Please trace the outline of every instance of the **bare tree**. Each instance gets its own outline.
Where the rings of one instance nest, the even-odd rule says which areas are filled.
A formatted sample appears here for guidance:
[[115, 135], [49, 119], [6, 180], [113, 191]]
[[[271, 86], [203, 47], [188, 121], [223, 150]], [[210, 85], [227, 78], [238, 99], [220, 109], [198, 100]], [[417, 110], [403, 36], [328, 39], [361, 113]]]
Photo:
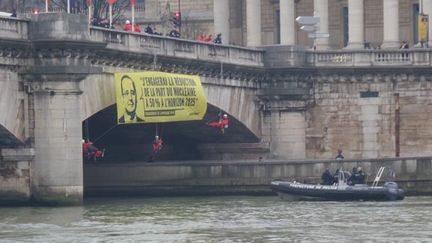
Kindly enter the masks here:
[[[92, 12], [93, 23], [99, 23], [103, 20], [109, 18], [109, 8], [108, 3], [104, 0], [91, 0]], [[117, 23], [125, 18], [124, 15], [125, 11], [129, 6], [129, 0], [117, 0], [113, 5], [113, 23]], [[86, 4], [86, 0], [70, 0], [70, 8], [73, 13], [77, 13], [88, 14], [88, 8]], [[56, 8], [62, 9], [66, 12], [67, 6], [67, 0], [51, 0], [53, 7]]]
[[171, 20], [171, 7], [169, 2], [167, 2], [164, 9], [161, 13], [160, 19], [163, 32], [163, 34], [167, 33], [173, 28], [173, 24]]

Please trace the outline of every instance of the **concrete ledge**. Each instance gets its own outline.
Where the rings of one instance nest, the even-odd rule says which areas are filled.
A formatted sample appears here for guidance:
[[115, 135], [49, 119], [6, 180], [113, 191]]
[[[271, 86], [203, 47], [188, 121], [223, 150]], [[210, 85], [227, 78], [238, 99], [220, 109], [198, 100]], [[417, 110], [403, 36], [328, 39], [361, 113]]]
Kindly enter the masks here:
[[12, 148], [8, 149], [1, 149], [0, 152], [0, 159], [3, 161], [11, 161], [9, 162], [16, 161], [30, 161], [34, 159], [35, 153], [33, 148], [19, 148], [17, 149]]
[[121, 194], [154, 196], [167, 195], [184, 195], [261, 194], [266, 195], [271, 193], [270, 182], [277, 179], [294, 180], [306, 183], [320, 183], [321, 173], [328, 167], [333, 172], [342, 167], [346, 170], [361, 166], [368, 176], [368, 181], [372, 182], [379, 168], [383, 166], [392, 168], [396, 173], [396, 178], [390, 178], [387, 174], [383, 176], [382, 181], [393, 180], [399, 183], [406, 191], [407, 195], [432, 195], [432, 178], [428, 171], [418, 172], [417, 168], [431, 166], [431, 158], [421, 157], [419, 158], [398, 158], [363, 160], [286, 161], [209, 161], [203, 162], [199, 161], [142, 163], [102, 164], [88, 164], [84, 166], [84, 189], [86, 196], [117, 195]]

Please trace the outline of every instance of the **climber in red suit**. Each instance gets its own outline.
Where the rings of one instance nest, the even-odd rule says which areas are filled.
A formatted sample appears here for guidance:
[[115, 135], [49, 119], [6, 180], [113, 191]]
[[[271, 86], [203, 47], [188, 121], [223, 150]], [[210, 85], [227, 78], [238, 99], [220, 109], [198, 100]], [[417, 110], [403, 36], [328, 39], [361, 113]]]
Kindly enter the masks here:
[[211, 122], [207, 124], [208, 126], [218, 128], [220, 129], [223, 134], [226, 128], [228, 128], [229, 120], [227, 114], [225, 114], [218, 120], [220, 121], [215, 122]]

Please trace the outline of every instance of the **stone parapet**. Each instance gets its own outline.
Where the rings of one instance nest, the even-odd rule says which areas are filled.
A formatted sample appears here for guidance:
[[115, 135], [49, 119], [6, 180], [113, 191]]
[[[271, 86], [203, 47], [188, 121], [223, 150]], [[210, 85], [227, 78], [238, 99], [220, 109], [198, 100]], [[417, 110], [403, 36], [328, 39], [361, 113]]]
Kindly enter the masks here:
[[132, 33], [128, 32], [96, 27], [91, 27], [91, 39], [95, 41], [107, 43], [107, 48], [121, 51], [150, 54], [160, 56], [198, 60], [208, 62], [216, 62], [237, 65], [254, 66], [259, 67], [263, 66], [263, 50], [252, 48], [246, 48], [238, 46], [222, 45], [216, 45], [212, 43], [205, 43], [194, 41], [153, 35]]
[[[228, 45], [219, 45], [169, 37], [128, 32], [97, 27], [88, 27], [86, 16], [82, 15], [69, 15], [65, 13], [43, 13], [32, 17], [31, 21], [13, 18], [0, 18], [1, 25], [0, 30], [1, 41], [0, 45], [6, 48], [0, 48], [0, 52], [5, 52], [6, 56], [18, 54], [20, 49], [29, 47], [26, 43], [7, 43], [11, 40], [33, 41], [36, 47], [50, 39], [54, 55], [60, 55], [55, 49], [64, 49], [66, 54], [76, 55], [80, 53], [69, 44], [75, 41], [102, 44], [97, 48], [93, 47], [83, 56], [92, 58], [96, 50], [107, 45], [106, 50], [126, 53], [143, 54], [164, 57], [195, 60], [211, 63], [219, 63], [273, 69], [285, 68], [324, 67], [344, 68], [349, 67], [430, 67], [432, 55], [431, 49], [375, 50], [369, 49], [346, 49], [321, 51], [306, 50], [299, 46], [284, 46], [280, 45], [264, 46], [260, 48], [250, 48]], [[66, 44], [60, 46], [52, 41], [61, 41]], [[13, 47], [17, 51], [11, 51]], [[21, 58], [24, 54], [19, 54]]]
[[29, 22], [30, 21], [21, 19], [0, 17], [0, 35], [1, 37], [6, 39], [27, 40], [28, 38], [28, 30]]
[[341, 68], [348, 67], [378, 67], [382, 68], [399, 67], [431, 67], [431, 59], [432, 53], [430, 49], [425, 49], [381, 50], [354, 50], [344, 49], [346, 50], [324, 51], [306, 51], [306, 66], [319, 67], [337, 67]]
[[306, 60], [306, 53], [304, 49], [298, 46], [273, 45], [274, 46], [263, 46], [264, 54], [264, 63], [265, 67], [270, 69], [273, 68], [277, 68], [292, 67], [303, 66]]
[[89, 37], [88, 24], [88, 17], [84, 15], [80, 15], [63, 13], [41, 13], [37, 15], [32, 15], [30, 24], [29, 39], [34, 40], [45, 40], [49, 39], [54, 40], [68, 40], [87, 41], [91, 38]]

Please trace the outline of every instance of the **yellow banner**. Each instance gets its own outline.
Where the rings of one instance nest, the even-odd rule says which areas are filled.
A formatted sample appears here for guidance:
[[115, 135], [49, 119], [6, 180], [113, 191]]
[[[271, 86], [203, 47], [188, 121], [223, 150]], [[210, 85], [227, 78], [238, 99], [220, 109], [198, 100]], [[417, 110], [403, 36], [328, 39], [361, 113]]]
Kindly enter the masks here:
[[198, 76], [157, 72], [134, 72], [132, 73], [115, 73], [117, 112], [118, 124], [149, 123], [169, 122], [195, 120], [202, 120], [206, 112], [207, 107], [207, 103], [201, 83], [200, 79]]
[[428, 41], [428, 15], [418, 15], [418, 38], [420, 42], [424, 42]]

